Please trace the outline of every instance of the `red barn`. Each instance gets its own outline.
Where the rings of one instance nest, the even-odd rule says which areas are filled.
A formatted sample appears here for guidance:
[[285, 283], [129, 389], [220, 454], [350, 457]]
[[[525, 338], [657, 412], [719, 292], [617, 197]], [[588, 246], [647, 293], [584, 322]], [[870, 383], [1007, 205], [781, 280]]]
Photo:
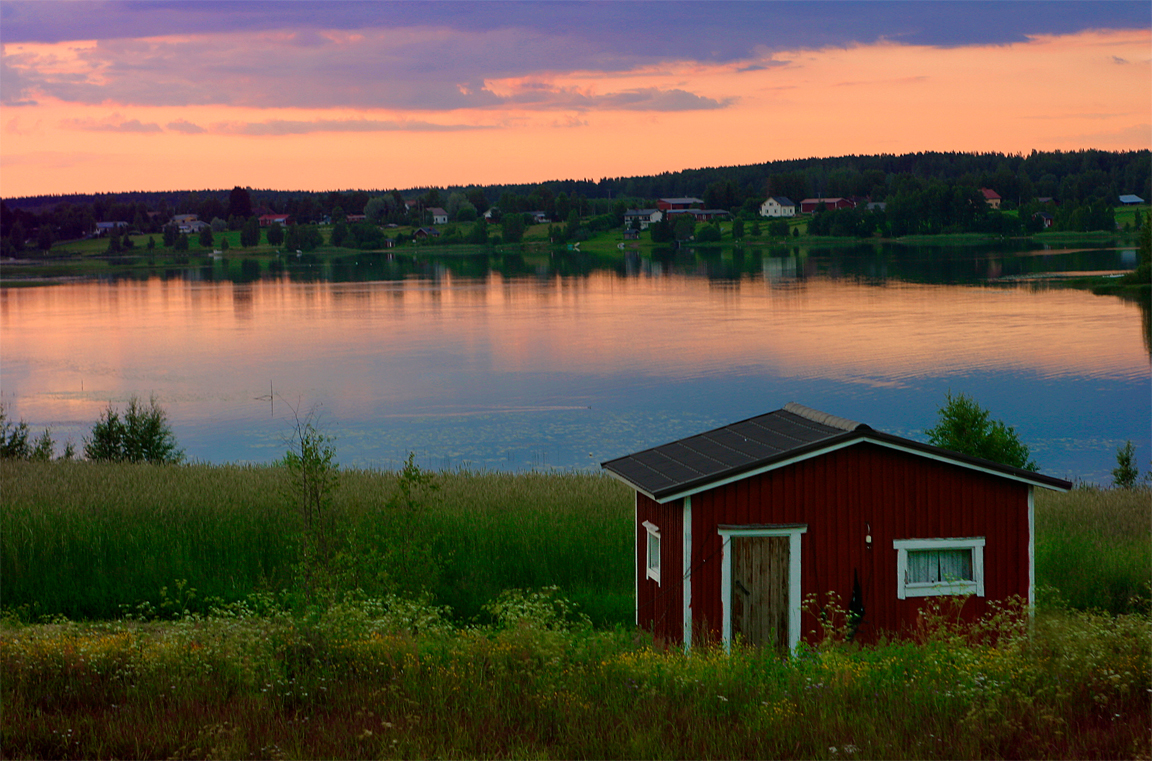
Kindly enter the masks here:
[[806, 214], [815, 212], [819, 208], [823, 207], [828, 210], [834, 210], [851, 208], [855, 208], [856, 203], [850, 199], [841, 197], [834, 197], [830, 198], [807, 198], [802, 200], [801, 205], [800, 212]]
[[787, 650], [796, 647], [815, 622], [802, 622], [802, 599], [834, 591], [857, 618], [856, 640], [873, 642], [881, 631], [898, 632], [909, 629], [927, 598], [942, 595], [967, 595], [962, 614], [973, 619], [987, 611], [989, 602], [1018, 595], [1034, 602], [1033, 488], [1061, 490], [1072, 488], [1067, 481], [953, 452], [881, 432], [864, 425], [792, 403], [779, 410], [601, 464], [636, 490], [636, 622], [660, 637], [690, 646], [694, 637], [707, 636], [729, 643], [737, 634], [749, 642]]
[[702, 207], [704, 200], [692, 197], [678, 197], [676, 198], [662, 198], [657, 201], [657, 209], [666, 212], [672, 210], [682, 210]]

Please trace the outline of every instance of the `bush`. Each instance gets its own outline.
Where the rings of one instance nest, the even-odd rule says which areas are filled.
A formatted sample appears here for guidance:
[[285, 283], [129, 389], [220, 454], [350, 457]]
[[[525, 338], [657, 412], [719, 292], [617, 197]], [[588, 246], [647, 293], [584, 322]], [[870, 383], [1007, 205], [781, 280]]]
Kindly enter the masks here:
[[267, 240], [270, 245], [276, 246], [282, 244], [285, 236], [283, 228], [279, 223], [274, 223], [269, 228], [267, 232]]
[[177, 448], [176, 441], [167, 420], [166, 412], [157, 403], [155, 397], [151, 397], [147, 408], [133, 395], [123, 416], [110, 404], [93, 428], [91, 438], [85, 438], [85, 457], [94, 461], [168, 463], [177, 463], [183, 460], [184, 452]]
[[975, 400], [964, 394], [953, 395], [949, 392], [946, 397], [946, 404], [939, 409], [940, 418], [937, 425], [925, 432], [931, 444], [952, 451], [1035, 472], [1039, 466], [1029, 456], [1029, 448], [1021, 442], [1014, 428], [999, 421], [990, 420], [989, 412], [981, 407]]
[[721, 238], [721, 232], [719, 227], [713, 224], [707, 224], [702, 226], [697, 230], [696, 235], [697, 241], [702, 243], [709, 242], [720, 242]]
[[1117, 468], [1112, 470], [1113, 482], [1115, 487], [1130, 489], [1135, 487], [1139, 473], [1135, 461], [1135, 447], [1129, 439], [1123, 447], [1119, 447], [1116, 454]]
[[[52, 460], [55, 443], [48, 428], [33, 441], [29, 441], [30, 430], [28, 424], [22, 420], [18, 423], [13, 423], [8, 419], [5, 405], [0, 404], [0, 458], [45, 461]], [[65, 451], [65, 457], [70, 459], [72, 455], [72, 446], [69, 442]]]

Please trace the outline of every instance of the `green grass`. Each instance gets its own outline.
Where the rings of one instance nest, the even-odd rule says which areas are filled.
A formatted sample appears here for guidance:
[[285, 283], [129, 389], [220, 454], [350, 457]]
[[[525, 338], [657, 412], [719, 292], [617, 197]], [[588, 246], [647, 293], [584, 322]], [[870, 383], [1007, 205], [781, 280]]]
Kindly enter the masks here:
[[[4, 608], [24, 610], [26, 616], [62, 614], [72, 618], [109, 618], [120, 614], [121, 605], [176, 603], [176, 583], [185, 582], [181, 604], [202, 611], [213, 597], [232, 602], [259, 591], [279, 592], [293, 587], [302, 526], [283, 493], [290, 478], [282, 467], [116, 465], [81, 462], [36, 463], [3, 461], [0, 465], [0, 580]], [[630, 619], [632, 607], [631, 493], [615, 479], [591, 475], [486, 474], [439, 473], [438, 488], [421, 495], [422, 507], [412, 512], [389, 503], [397, 487], [396, 473], [374, 471], [344, 471], [330, 505], [343, 554], [338, 582], [374, 594], [425, 589], [463, 618], [470, 618], [503, 589], [561, 585], [599, 624]]]
[[[26, 619], [61, 614], [74, 618], [111, 618], [123, 607], [146, 603], [155, 608], [206, 610], [212, 597], [231, 603], [258, 592], [285, 593], [297, 588], [301, 519], [286, 505], [287, 471], [276, 466], [161, 466], [72, 462], [37, 463], [0, 461], [0, 587], [4, 609], [19, 610]], [[387, 471], [344, 471], [333, 495], [331, 509], [341, 554], [331, 584], [345, 591], [358, 588], [370, 595], [427, 590], [438, 604], [450, 606], [459, 620], [468, 621], [503, 590], [558, 585], [601, 626], [632, 621], [632, 493], [615, 479], [589, 474], [440, 473], [435, 477], [439, 488], [422, 493], [415, 511], [396, 506], [397, 475]], [[1148, 609], [1152, 598], [1152, 499], [1148, 490], [1078, 489], [1064, 495], [1039, 489], [1036, 501], [1036, 562], [1038, 586], [1052, 588], [1073, 607], [1121, 613]]]
[[1071, 606], [1081, 609], [1095, 609], [1117, 613], [1148, 611], [1152, 605], [1152, 491], [1146, 488], [1130, 489], [1105, 489], [1082, 487], [1066, 493], [1041, 492], [1037, 495], [1035, 517], [1037, 535], [1035, 557], [1038, 584], [1051, 587]]
[[147, 625], [129, 621], [102, 624], [0, 625], [0, 733], [4, 758], [915, 758], [1147, 758], [1150, 752], [1152, 626], [1148, 618], [1055, 612], [1040, 616], [1032, 627], [1018, 614], [1003, 614], [980, 629], [958, 631], [944, 616], [925, 626], [921, 639], [860, 648], [829, 641], [787, 660], [758, 649], [699, 647], [690, 656], [623, 629], [607, 631], [549, 625], [549, 618], [508, 616], [494, 625], [455, 630], [429, 609], [392, 599], [384, 603], [339, 606], [314, 617], [252, 616], [237, 608], [223, 615]]
[[[960, 625], [947, 600], [929, 608], [912, 638], [862, 648], [829, 638], [789, 659], [737, 645], [730, 656], [704, 642], [689, 656], [630, 627], [632, 599], [631, 493], [616, 480], [592, 475], [443, 473], [408, 506], [397, 498], [398, 475], [372, 471], [343, 471], [329, 507], [341, 546], [332, 567], [333, 594], [312, 605], [300, 604], [295, 564], [301, 527], [286, 498], [287, 472], [279, 467], [125, 465], [2, 461], [0, 465], [0, 705], [0, 756], [7, 758], [352, 758], [366, 757], [699, 758], [1147, 758], [1152, 751], [1152, 621], [1148, 613], [1148, 581], [1152, 574], [1152, 504], [1148, 490], [1077, 489], [1067, 494], [1037, 494], [1037, 581], [1047, 587], [1034, 621], [1009, 604], [977, 626]], [[115, 619], [76, 623], [57, 616]], [[508, 592], [553, 585], [564, 591]]]

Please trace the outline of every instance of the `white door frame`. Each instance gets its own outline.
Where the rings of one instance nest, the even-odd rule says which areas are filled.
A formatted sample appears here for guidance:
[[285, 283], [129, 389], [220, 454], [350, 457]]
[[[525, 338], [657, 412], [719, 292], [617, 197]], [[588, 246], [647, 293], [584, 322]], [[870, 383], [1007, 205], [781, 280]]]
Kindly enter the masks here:
[[721, 525], [716, 528], [722, 540], [721, 555], [721, 603], [723, 614], [722, 640], [726, 650], [730, 652], [732, 636], [732, 613], [730, 604], [732, 587], [732, 553], [728, 549], [733, 537], [789, 537], [788, 640], [789, 651], [794, 651], [800, 642], [801, 628], [801, 535], [807, 532], [807, 524], [778, 524], [774, 525]]

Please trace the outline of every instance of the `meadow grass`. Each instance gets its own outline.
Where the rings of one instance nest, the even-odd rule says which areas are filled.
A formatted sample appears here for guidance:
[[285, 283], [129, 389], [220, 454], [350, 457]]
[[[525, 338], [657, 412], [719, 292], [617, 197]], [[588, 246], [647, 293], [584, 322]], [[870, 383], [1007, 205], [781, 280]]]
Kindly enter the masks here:
[[1050, 587], [1072, 607], [1122, 613], [1141, 610], [1147, 613], [1152, 605], [1152, 490], [1147, 488], [1123, 489], [1103, 489], [1095, 487], [1080, 487], [1065, 493], [1038, 491], [1035, 512], [1036, 534], [1036, 570], [1038, 585]]
[[213, 617], [145, 624], [130, 621], [36, 625], [0, 624], [1, 755], [6, 758], [855, 758], [1148, 758], [1150, 741], [1152, 629], [1148, 618], [1050, 610], [1030, 625], [1019, 609], [967, 632], [947, 625], [925, 627], [918, 641], [897, 641], [864, 648], [828, 641], [786, 660], [760, 649], [701, 646], [688, 655], [625, 629], [599, 630], [532, 614], [532, 600], [521, 597], [527, 616], [504, 615], [491, 625], [455, 629], [437, 610], [396, 599], [335, 606], [320, 616], [250, 615], [242, 605]]
[[[1006, 608], [978, 626], [960, 626], [943, 606], [908, 638], [865, 647], [827, 640], [788, 659], [737, 644], [730, 655], [705, 642], [688, 655], [632, 628], [632, 493], [616, 480], [589, 474], [442, 473], [406, 501], [396, 472], [343, 471], [329, 506], [342, 548], [332, 561], [333, 593], [322, 606], [298, 604], [301, 519], [289, 507], [287, 470], [278, 466], [162, 466], [0, 461], [0, 586], [5, 613], [0, 624], [0, 758], [336, 758], [375, 757], [822, 758], [1147, 758], [1152, 752], [1152, 622], [1147, 607], [1152, 525], [1148, 491], [1078, 489], [1068, 494], [1037, 493], [1037, 567], [1039, 584], [1054, 588], [1031, 622], [1020, 609]], [[1069, 609], [1056, 598], [1112, 613]]]
[[[118, 617], [123, 607], [144, 604], [163, 614], [205, 610], [214, 601], [235, 602], [255, 592], [278, 593], [292, 589], [296, 580], [303, 520], [290, 508], [288, 472], [280, 466], [170, 466], [2, 461], [0, 465], [0, 586], [4, 608], [29, 618], [60, 614], [73, 619]], [[632, 619], [631, 493], [616, 480], [597, 475], [563, 474], [437, 473], [435, 488], [419, 491], [414, 505], [396, 505], [397, 473], [353, 470], [342, 472], [329, 507], [341, 540], [333, 583], [375, 595], [426, 590], [464, 620], [475, 616], [504, 589], [559, 585], [601, 625]]]
[[[298, 587], [302, 521], [289, 505], [287, 470], [278, 466], [168, 466], [3, 461], [0, 470], [0, 605], [27, 620], [62, 614], [70, 619], [113, 618], [140, 604], [160, 615], [206, 610], [215, 602], [236, 602], [254, 593], [285, 594]], [[460, 622], [483, 616], [483, 606], [505, 589], [559, 586], [601, 627], [632, 622], [632, 494], [617, 480], [594, 474], [444, 472], [435, 475], [435, 488], [419, 490], [412, 505], [398, 504], [398, 474], [389, 471], [343, 470], [329, 507], [339, 541], [330, 581], [338, 595], [358, 588], [370, 596], [427, 591], [437, 604], [450, 606]], [[1062, 597], [1071, 607], [1121, 613], [1148, 610], [1152, 594], [1152, 491], [1080, 488], [1066, 494], [1038, 490], [1036, 497], [1036, 569], [1042, 595]]]

